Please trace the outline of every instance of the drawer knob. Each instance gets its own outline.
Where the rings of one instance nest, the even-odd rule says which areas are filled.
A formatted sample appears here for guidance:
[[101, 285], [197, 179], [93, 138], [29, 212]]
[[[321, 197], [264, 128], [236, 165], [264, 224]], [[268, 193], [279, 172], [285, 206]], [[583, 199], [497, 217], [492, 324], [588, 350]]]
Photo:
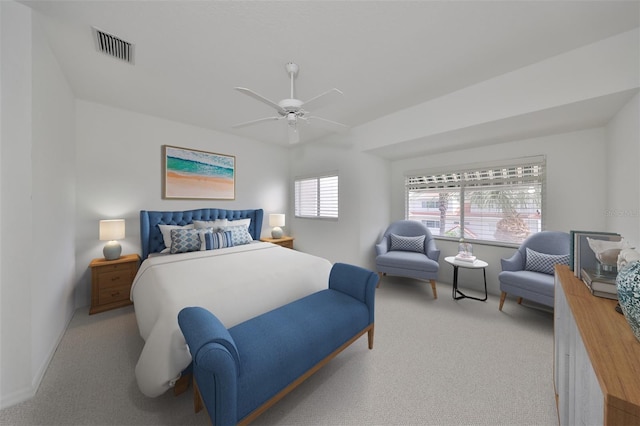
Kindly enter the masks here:
[[113, 297], [117, 296], [121, 293], [118, 291], [114, 292], [110, 295]]
[[111, 281], [116, 281], [120, 279], [120, 277], [118, 276], [114, 277], [113, 278], [112, 276]]

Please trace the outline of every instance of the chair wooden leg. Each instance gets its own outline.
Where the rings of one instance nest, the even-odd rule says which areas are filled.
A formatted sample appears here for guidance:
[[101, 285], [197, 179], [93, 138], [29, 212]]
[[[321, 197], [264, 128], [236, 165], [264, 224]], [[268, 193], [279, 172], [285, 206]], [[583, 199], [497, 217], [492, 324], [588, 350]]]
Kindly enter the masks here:
[[522, 296], [521, 298], [520, 296], [517, 301], [518, 304], [521, 304], [523, 300]]
[[370, 329], [368, 331], [368, 345], [369, 349], [373, 349], [374, 335], [374, 326], [372, 325]]
[[434, 296], [434, 299], [436, 299], [438, 298], [436, 284], [435, 280], [430, 280], [431, 285]]
[[501, 292], [499, 307], [499, 310], [502, 311], [503, 305], [507, 295], [507, 293], [503, 291], [504, 292]]

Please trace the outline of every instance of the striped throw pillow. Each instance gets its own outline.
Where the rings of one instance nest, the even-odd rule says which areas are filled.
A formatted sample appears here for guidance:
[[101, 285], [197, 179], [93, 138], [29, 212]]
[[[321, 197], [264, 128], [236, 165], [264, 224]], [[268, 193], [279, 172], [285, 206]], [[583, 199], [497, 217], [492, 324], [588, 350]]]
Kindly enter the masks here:
[[224, 248], [229, 247], [233, 247], [232, 235], [230, 231], [226, 231], [222, 232], [211, 233], [209, 232], [201, 234], [203, 236], [206, 246], [206, 250], [211, 250]]

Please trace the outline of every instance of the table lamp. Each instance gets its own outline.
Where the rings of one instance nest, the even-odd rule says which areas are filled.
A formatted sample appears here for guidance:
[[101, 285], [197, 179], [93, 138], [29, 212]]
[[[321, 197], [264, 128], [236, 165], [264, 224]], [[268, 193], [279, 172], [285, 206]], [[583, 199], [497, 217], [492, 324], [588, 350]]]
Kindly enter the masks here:
[[272, 228], [271, 234], [273, 238], [283, 238], [283, 233], [281, 227], [285, 225], [285, 214], [269, 214], [269, 224]]
[[100, 220], [99, 227], [99, 239], [102, 241], [108, 241], [103, 249], [103, 253], [106, 260], [115, 260], [119, 258], [121, 254], [121, 245], [116, 240], [125, 239], [125, 219], [114, 219], [112, 220]]

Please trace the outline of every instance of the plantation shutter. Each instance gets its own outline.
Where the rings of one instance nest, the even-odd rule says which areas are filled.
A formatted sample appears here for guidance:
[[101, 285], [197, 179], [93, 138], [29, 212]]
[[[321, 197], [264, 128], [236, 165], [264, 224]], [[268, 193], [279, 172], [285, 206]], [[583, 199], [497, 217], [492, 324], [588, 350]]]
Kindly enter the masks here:
[[294, 183], [295, 201], [295, 217], [302, 217], [333, 218], [338, 218], [339, 212], [338, 206], [339, 188], [339, 180], [337, 175], [326, 176], [296, 179]]

